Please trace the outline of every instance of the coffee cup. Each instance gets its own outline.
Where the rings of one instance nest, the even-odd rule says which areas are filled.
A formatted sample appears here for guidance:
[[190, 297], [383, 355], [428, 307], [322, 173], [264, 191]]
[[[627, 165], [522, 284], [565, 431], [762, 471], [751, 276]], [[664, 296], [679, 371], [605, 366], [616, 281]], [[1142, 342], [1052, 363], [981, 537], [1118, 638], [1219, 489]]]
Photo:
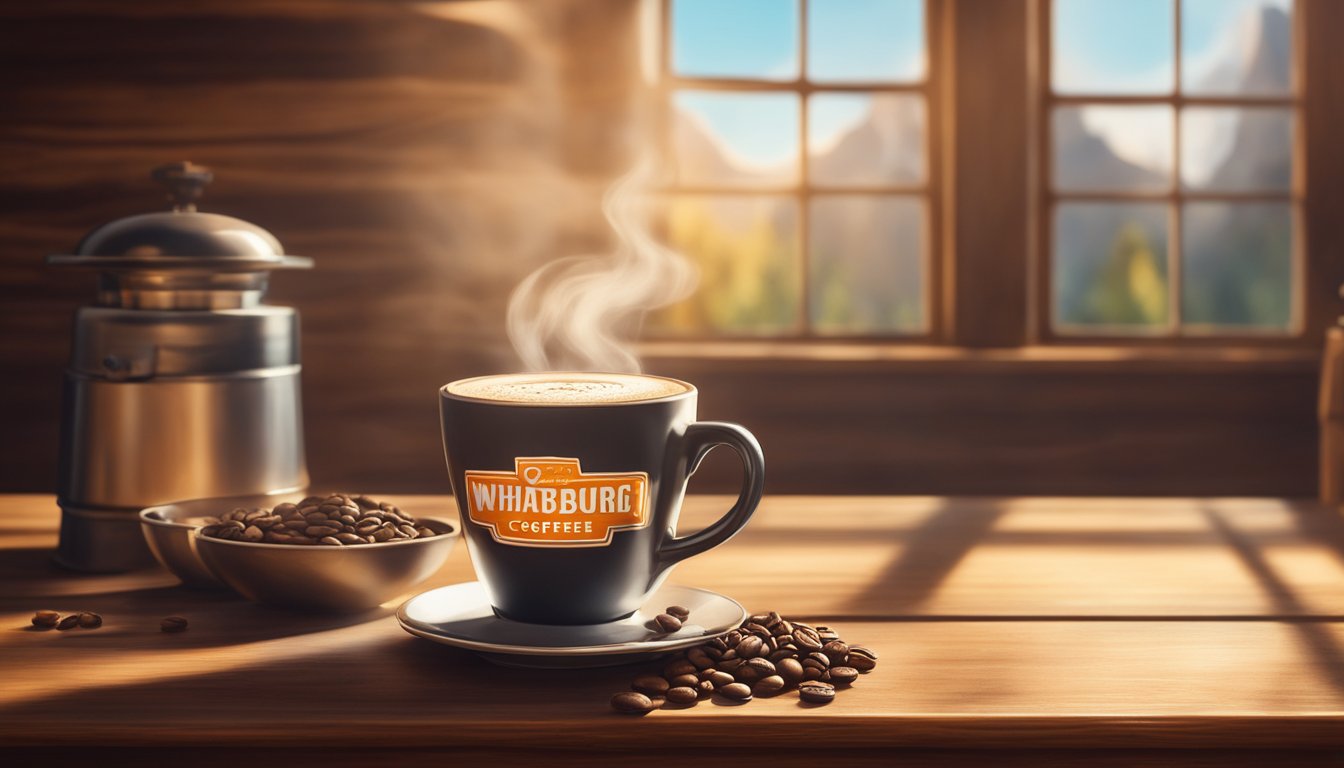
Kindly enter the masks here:
[[[446, 461], [473, 564], [497, 615], [513, 620], [541, 624], [595, 624], [621, 619], [634, 613], [680, 561], [726, 542], [748, 522], [763, 493], [764, 458], [757, 440], [744, 428], [732, 423], [696, 421], [697, 389], [684, 381], [647, 375], [584, 373], [535, 373], [479, 377], [450, 383], [440, 389], [440, 412]], [[687, 482], [707, 452], [719, 445], [731, 447], [743, 460], [743, 483], [736, 502], [718, 521], [698, 532], [680, 537], [675, 531]]]

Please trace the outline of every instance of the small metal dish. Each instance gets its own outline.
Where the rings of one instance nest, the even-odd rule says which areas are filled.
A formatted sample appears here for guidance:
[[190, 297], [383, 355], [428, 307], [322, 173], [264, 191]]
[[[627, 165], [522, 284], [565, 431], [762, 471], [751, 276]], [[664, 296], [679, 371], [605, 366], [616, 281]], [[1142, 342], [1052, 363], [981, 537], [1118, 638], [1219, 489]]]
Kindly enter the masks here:
[[[200, 576], [225, 585], [252, 601], [318, 611], [353, 612], [369, 609], [405, 593], [435, 573], [446, 560], [458, 538], [459, 526], [453, 521], [417, 516], [420, 523], [434, 531], [437, 536], [347, 547], [295, 545], [235, 541], [201, 536], [199, 530], [204, 518], [218, 516], [238, 507], [271, 507], [296, 496], [291, 494], [192, 500], [148, 508], [140, 514], [152, 548], [162, 563], [187, 583], [199, 583]], [[181, 529], [186, 528], [188, 561], [179, 547]]]

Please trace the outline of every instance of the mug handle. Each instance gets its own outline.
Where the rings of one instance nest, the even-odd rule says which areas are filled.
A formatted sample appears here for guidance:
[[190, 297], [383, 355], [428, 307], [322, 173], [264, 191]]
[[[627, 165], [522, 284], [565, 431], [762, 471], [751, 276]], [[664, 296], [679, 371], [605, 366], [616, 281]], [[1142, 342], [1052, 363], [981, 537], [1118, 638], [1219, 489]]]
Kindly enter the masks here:
[[725, 445], [735, 450], [741, 458], [743, 466], [743, 483], [736, 503], [722, 518], [697, 533], [668, 541], [659, 550], [660, 565], [666, 567], [722, 544], [743, 528], [757, 508], [763, 494], [764, 472], [764, 459], [762, 450], [756, 438], [744, 427], [733, 423], [705, 421], [690, 424], [685, 433], [682, 449], [686, 460], [687, 480], [695, 472], [703, 458], [715, 447]]

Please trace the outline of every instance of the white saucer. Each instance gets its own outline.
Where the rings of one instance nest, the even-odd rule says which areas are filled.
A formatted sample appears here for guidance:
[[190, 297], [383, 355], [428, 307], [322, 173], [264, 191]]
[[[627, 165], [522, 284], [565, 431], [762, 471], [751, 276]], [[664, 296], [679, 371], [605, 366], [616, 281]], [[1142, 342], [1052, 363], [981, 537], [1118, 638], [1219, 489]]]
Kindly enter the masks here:
[[[684, 647], [698, 645], [738, 627], [749, 616], [743, 607], [732, 599], [708, 590], [666, 584], [653, 593], [640, 610], [623, 620], [597, 625], [547, 625], [523, 623], [501, 618], [493, 612], [481, 582], [468, 582], [429, 590], [408, 600], [396, 611], [399, 624], [410, 634], [443, 644], [473, 650], [493, 662], [510, 666], [565, 668], [609, 666], [640, 661]], [[690, 617], [680, 630], [670, 634], [650, 629], [651, 620], [667, 606], [680, 605], [690, 610]]]

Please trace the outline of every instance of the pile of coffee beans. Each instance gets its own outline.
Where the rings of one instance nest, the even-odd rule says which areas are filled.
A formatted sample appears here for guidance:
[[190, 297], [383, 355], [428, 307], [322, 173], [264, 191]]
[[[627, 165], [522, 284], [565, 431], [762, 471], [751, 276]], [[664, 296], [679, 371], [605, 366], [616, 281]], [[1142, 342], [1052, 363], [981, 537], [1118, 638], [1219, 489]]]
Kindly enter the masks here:
[[269, 510], [238, 508], [218, 518], [210, 518], [201, 531], [202, 535], [216, 538], [257, 543], [342, 546], [370, 544], [434, 536], [435, 532], [391, 503], [378, 501], [362, 495], [333, 494], [324, 497], [309, 496], [296, 503], [282, 503]]
[[103, 622], [102, 617], [98, 614], [86, 611], [70, 614], [63, 617], [59, 612], [50, 610], [40, 610], [35, 612], [31, 622], [32, 626], [42, 629], [50, 629], [54, 628], [62, 631], [76, 628], [95, 629], [101, 626]]
[[[692, 706], [699, 700], [717, 696], [726, 701], [746, 702], [756, 697], [770, 697], [795, 689], [803, 703], [826, 704], [834, 699], [837, 689], [846, 688], [877, 665], [877, 654], [866, 647], [846, 644], [830, 627], [787, 620], [776, 612], [755, 615], [727, 635], [681, 652], [663, 666], [660, 674], [643, 674], [634, 680], [630, 690], [614, 694], [609, 705], [621, 714], [641, 715], [668, 705], [684, 708]], [[683, 622], [687, 616], [676, 616], [670, 607], [665, 615]], [[663, 615], [655, 622], [662, 628]]]

